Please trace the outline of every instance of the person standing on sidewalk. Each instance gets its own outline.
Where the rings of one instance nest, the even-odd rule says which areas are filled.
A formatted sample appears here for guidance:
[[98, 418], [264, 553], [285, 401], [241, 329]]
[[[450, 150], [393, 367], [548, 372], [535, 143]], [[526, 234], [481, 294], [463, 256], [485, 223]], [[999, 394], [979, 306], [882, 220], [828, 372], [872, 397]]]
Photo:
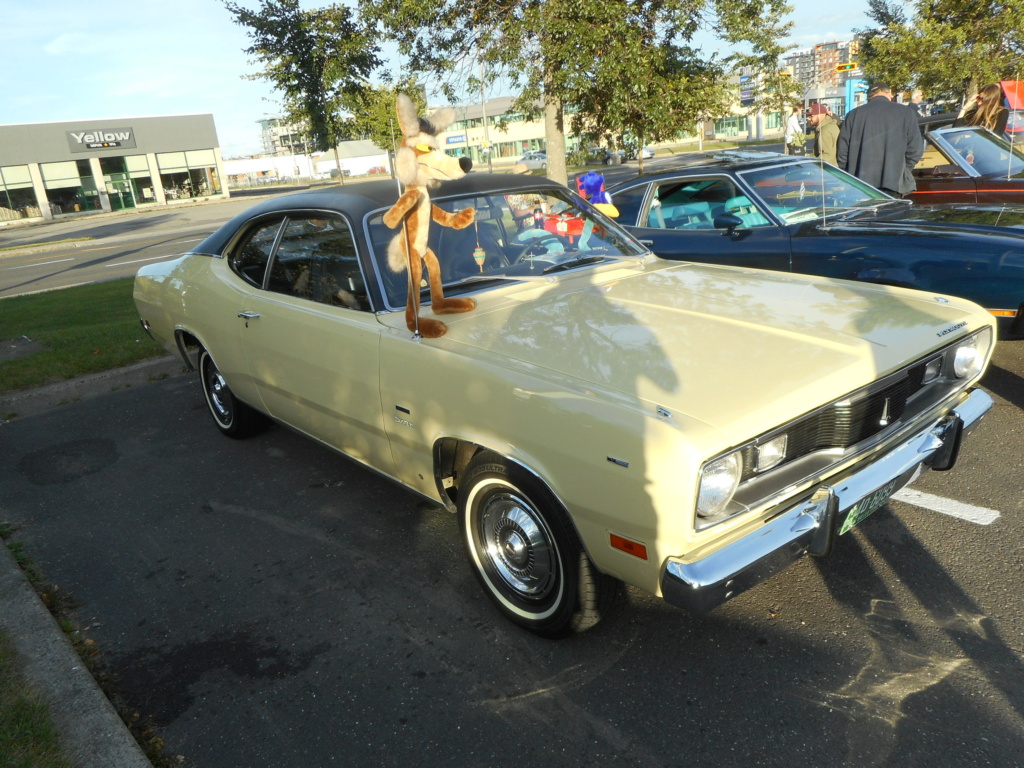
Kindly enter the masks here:
[[793, 106], [790, 115], [786, 121], [784, 138], [786, 154], [793, 155], [803, 155], [806, 136], [804, 129], [800, 122], [799, 116], [800, 106]]
[[903, 197], [917, 189], [912, 171], [923, 154], [923, 142], [918, 126], [916, 113], [911, 107], [893, 102], [891, 88], [884, 83], [877, 82], [869, 87], [867, 103], [854, 109], [846, 115], [837, 143], [837, 160], [840, 168], [895, 197]]
[[825, 162], [838, 167], [836, 150], [840, 131], [840, 124], [822, 103], [816, 103], [811, 106], [808, 120], [815, 130], [815, 142], [814, 155], [821, 158]]

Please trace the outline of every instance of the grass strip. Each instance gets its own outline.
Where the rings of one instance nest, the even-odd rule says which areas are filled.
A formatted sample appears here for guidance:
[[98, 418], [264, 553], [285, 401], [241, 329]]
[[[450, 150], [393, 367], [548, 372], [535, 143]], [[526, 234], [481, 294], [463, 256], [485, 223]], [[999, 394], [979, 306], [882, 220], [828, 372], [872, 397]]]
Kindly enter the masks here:
[[42, 350], [30, 355], [0, 363], [0, 395], [129, 365], [164, 354], [164, 350], [142, 330], [132, 296], [133, 277], [23, 296], [0, 299], [0, 340], [13, 340], [25, 337], [43, 345]]

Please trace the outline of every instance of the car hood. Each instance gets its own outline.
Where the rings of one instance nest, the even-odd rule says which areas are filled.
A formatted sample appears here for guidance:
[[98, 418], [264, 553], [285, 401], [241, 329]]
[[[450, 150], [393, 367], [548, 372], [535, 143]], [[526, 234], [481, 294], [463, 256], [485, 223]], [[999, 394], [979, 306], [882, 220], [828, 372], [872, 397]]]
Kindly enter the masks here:
[[964, 205], [949, 204], [929, 206], [909, 205], [889, 205], [877, 210], [871, 209], [841, 217], [836, 220], [839, 226], [865, 230], [879, 228], [883, 231], [897, 229], [905, 232], [908, 227], [915, 230], [925, 231], [961, 232], [970, 230], [1015, 238], [1024, 238], [1024, 206], [984, 205], [980, 204]]
[[526, 285], [506, 300], [485, 293], [472, 314], [444, 316], [450, 331], [439, 342], [445, 345], [468, 345], [493, 356], [496, 365], [509, 358], [523, 366], [556, 371], [561, 379], [585, 382], [584, 389], [619, 393], [650, 414], [659, 407], [709, 423], [739, 442], [857, 389], [948, 342], [960, 326], [974, 328], [989, 322], [985, 312], [969, 301], [902, 289], [770, 272], [691, 264], [665, 266], [660, 261], [646, 268], [595, 273], [544, 286]]

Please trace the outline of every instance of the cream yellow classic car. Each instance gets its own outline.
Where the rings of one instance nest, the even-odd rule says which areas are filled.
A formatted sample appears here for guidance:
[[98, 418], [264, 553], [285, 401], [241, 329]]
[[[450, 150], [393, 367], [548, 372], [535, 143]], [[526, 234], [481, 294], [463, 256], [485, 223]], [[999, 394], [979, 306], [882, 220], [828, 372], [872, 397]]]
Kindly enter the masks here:
[[[400, 194], [393, 182], [376, 182], [298, 193], [262, 203], [234, 219], [181, 258], [144, 267], [135, 279], [135, 299], [145, 329], [198, 372], [214, 425], [231, 438], [252, 434], [270, 416], [457, 513], [469, 564], [491, 600], [511, 621], [545, 636], [558, 636], [592, 626], [626, 582], [692, 611], [708, 611], [807, 554], [824, 555], [895, 492], [926, 470], [952, 468], [963, 439], [993, 405], [977, 384], [995, 344], [992, 317], [970, 301], [897, 288], [747, 269], [658, 260], [610, 218], [563, 186], [535, 176], [472, 174], [440, 186], [433, 202], [448, 213], [474, 207], [476, 220], [462, 230], [433, 226], [430, 245], [440, 260], [445, 296], [473, 296], [476, 309], [444, 317], [448, 333], [429, 341], [406, 329], [408, 275], [389, 270], [385, 250], [395, 233], [382, 220]], [[431, 317], [430, 294], [422, 288], [423, 317]]]

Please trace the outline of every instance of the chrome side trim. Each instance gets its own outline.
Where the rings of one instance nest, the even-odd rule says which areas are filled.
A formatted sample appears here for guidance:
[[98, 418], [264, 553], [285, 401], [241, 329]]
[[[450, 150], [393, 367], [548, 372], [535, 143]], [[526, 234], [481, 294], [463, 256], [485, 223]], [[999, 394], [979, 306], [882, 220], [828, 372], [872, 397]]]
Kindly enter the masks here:
[[839, 517], [856, 503], [891, 481], [897, 480], [895, 490], [910, 483], [935, 459], [946, 460], [949, 468], [956, 457], [943, 450], [969, 434], [993, 405], [992, 398], [982, 390], [976, 390], [951, 412], [932, 421], [884, 455], [844, 477], [834, 479], [746, 536], [694, 562], [671, 557], [666, 559], [661, 576], [662, 594], [668, 602], [696, 613], [706, 612], [774, 575], [807, 554], [826, 555], [832, 546]]

